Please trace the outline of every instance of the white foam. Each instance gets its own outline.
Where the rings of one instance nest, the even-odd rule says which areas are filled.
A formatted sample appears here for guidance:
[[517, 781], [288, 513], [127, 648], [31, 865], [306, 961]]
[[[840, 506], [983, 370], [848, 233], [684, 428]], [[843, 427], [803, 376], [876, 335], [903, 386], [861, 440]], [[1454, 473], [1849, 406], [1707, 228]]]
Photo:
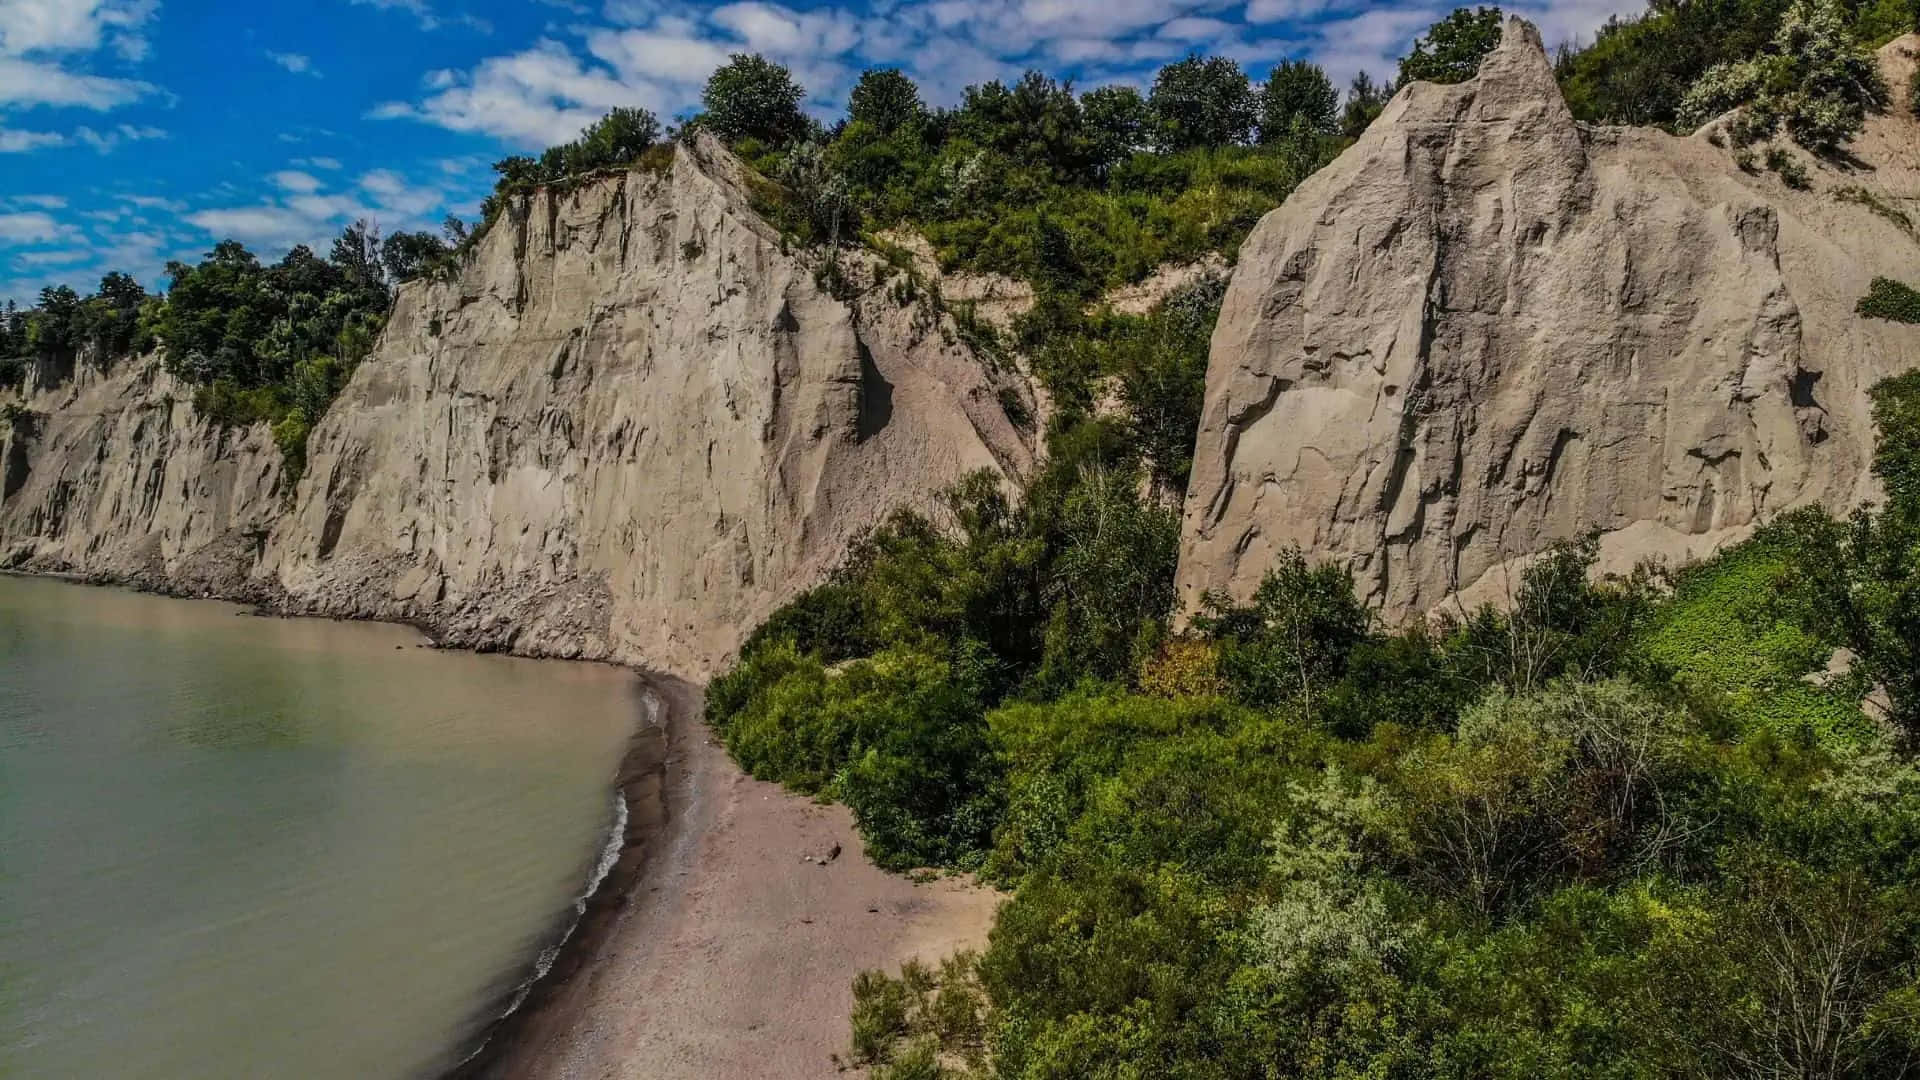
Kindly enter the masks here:
[[[612, 825], [595, 866], [590, 874], [584, 891], [577, 896], [573, 904], [574, 916], [559, 939], [542, 950], [535, 963], [533, 973], [517, 987], [511, 1001], [500, 1015], [500, 1019], [510, 1016], [520, 1008], [538, 982], [547, 975], [584, 916], [588, 904], [616, 865], [624, 847], [629, 814], [624, 791], [616, 789], [614, 796], [614, 815]], [[491, 1036], [463, 1060], [461, 1065], [481, 1053], [491, 1040]]]

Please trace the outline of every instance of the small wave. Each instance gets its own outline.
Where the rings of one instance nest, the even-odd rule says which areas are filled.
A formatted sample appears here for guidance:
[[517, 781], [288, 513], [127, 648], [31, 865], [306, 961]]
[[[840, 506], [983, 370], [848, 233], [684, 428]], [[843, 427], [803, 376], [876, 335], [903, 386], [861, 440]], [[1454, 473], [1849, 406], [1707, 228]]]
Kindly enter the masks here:
[[[517, 986], [508, 1004], [496, 1019], [496, 1023], [514, 1014], [524, 1003], [537, 983], [547, 975], [584, 917], [589, 903], [617, 864], [624, 845], [629, 813], [624, 790], [616, 789], [614, 796], [614, 815], [612, 825], [584, 890], [573, 902], [574, 914], [559, 938], [543, 949], [536, 960], [532, 974]], [[491, 1035], [460, 1062], [463, 1066], [485, 1050], [491, 1039]]]

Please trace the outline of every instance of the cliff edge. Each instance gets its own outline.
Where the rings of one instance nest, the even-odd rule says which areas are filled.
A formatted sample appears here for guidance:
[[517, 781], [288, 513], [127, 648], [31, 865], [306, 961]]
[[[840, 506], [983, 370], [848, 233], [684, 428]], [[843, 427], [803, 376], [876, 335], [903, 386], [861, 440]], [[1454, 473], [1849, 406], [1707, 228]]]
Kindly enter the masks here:
[[456, 646], [639, 663], [702, 679], [773, 609], [830, 572], [855, 537], [898, 506], [928, 507], [959, 476], [982, 467], [1014, 478], [1032, 465], [1034, 437], [1008, 419], [1006, 400], [1033, 400], [1024, 379], [978, 360], [942, 313], [892, 297], [868, 255], [845, 252], [842, 276], [820, 275], [820, 254], [791, 250], [753, 208], [754, 179], [721, 145], [707, 136], [679, 147], [664, 170], [637, 168], [516, 199], [483, 236], [455, 279], [403, 285], [379, 343], [309, 437], [306, 471], [291, 492], [279, 491], [278, 459], [264, 428], [221, 432], [193, 418], [186, 393], [150, 357], [31, 396], [0, 448], [7, 484], [0, 506], [0, 561], [18, 568], [67, 571], [181, 591], [261, 599], [284, 612], [411, 621]]
[[[1920, 195], [1920, 123], [1902, 107], [1872, 120], [1850, 163], [1812, 161], [1812, 190], [1793, 191], [1772, 173], [1746, 174], [1707, 136], [1579, 125], [1568, 111], [1535, 28], [1515, 18], [1473, 81], [1405, 87], [1361, 139], [1261, 221], [1245, 245], [1213, 339], [1204, 410], [1184, 516], [1178, 589], [1189, 614], [1214, 589], [1243, 600], [1289, 544], [1352, 567], [1358, 591], [1391, 618], [1431, 609], [1453, 598], [1498, 600], [1513, 583], [1513, 564], [1559, 540], [1602, 532], [1603, 564], [1619, 568], [1647, 556], [1688, 556], [1744, 535], [1759, 520], [1802, 503], [1844, 506], [1870, 496], [1868, 387], [1915, 362], [1920, 328], [1858, 317], [1853, 308], [1875, 276], [1920, 281], [1920, 241], [1847, 187], [1900, 214]], [[1893, 85], [1905, 87], [1915, 38], [1882, 51]]]

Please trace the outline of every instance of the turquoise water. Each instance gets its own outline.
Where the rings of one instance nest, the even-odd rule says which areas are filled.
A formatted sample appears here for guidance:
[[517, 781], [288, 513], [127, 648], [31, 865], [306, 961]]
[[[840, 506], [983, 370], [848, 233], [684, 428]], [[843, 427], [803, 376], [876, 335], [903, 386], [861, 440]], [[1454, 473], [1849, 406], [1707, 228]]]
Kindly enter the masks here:
[[395, 627], [250, 617], [229, 604], [168, 599], [48, 581], [0, 577], [0, 1077], [354, 1077], [410, 1077], [445, 1069], [477, 1036], [561, 927], [598, 861], [616, 811], [611, 784], [640, 707], [638, 680], [616, 668], [422, 650], [419, 634]]

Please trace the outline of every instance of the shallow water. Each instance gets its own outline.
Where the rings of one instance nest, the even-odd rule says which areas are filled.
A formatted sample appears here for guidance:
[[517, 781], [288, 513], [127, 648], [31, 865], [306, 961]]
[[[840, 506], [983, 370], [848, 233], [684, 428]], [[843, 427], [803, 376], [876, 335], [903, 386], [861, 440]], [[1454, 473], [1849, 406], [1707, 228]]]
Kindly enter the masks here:
[[596, 864], [616, 810], [611, 784], [641, 706], [639, 680], [616, 668], [422, 650], [418, 633], [397, 627], [252, 617], [231, 605], [0, 576], [0, 1077], [414, 1077], [444, 1068], [471, 1044], [557, 932]]

